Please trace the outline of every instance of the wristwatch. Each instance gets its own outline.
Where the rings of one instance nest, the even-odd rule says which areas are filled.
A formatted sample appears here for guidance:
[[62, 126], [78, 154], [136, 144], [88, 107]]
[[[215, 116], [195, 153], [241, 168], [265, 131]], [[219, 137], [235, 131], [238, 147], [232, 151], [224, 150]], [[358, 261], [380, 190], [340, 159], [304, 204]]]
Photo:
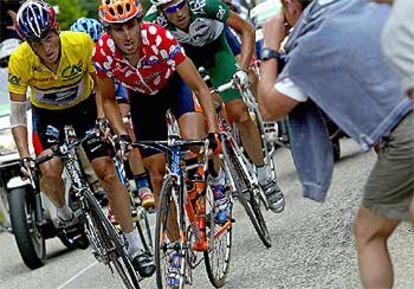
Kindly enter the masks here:
[[275, 59], [279, 60], [280, 58], [280, 53], [275, 50], [274, 50], [270, 48], [264, 48], [262, 51], [262, 55], [261, 60], [264, 61], [271, 59]]

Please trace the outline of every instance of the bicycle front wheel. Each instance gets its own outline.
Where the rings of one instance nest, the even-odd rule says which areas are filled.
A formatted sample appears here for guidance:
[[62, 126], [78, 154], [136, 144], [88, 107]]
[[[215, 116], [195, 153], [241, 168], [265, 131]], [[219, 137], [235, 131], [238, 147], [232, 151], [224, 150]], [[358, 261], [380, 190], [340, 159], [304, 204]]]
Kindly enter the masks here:
[[178, 185], [174, 176], [167, 176], [163, 184], [159, 197], [157, 206], [155, 235], [154, 256], [156, 267], [156, 281], [158, 289], [171, 288], [174, 282], [174, 288], [184, 288], [187, 265], [186, 259], [187, 253], [186, 249], [187, 242], [184, 217], [183, 200], [178, 200], [173, 196], [178, 196], [179, 199], [182, 195], [181, 190], [183, 189]]
[[122, 280], [126, 288], [131, 289], [140, 289], [139, 282], [139, 278], [128, 257], [126, 249], [119, 234], [105, 215], [100, 205], [90, 191], [85, 190], [83, 194], [87, 209], [86, 214], [86, 222], [87, 234], [91, 243], [93, 244], [95, 251], [95, 257], [106, 264], [112, 264], [115, 268]]
[[209, 188], [206, 198], [207, 210], [206, 212], [207, 222], [206, 230], [208, 242], [208, 250], [204, 252], [204, 261], [208, 277], [212, 285], [217, 288], [223, 287], [230, 268], [230, 264], [232, 244], [232, 220], [231, 222], [232, 215], [230, 211], [229, 221], [224, 224], [217, 224], [215, 221], [215, 216], [217, 208], [214, 201], [212, 192]]
[[244, 208], [252, 224], [260, 239], [267, 249], [271, 247], [271, 238], [263, 215], [261, 211], [259, 199], [254, 195], [255, 185], [251, 183], [250, 178], [246, 174], [243, 167], [241, 157], [237, 156], [231, 143], [227, 140], [225, 140], [223, 148], [223, 155], [228, 168], [234, 180], [238, 195], [238, 199]]

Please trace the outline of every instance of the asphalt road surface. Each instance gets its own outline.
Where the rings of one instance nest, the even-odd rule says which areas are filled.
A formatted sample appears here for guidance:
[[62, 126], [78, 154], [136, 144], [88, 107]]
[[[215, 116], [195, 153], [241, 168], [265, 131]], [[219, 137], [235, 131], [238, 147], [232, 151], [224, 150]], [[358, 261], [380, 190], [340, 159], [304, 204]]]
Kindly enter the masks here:
[[[269, 250], [264, 248], [239, 204], [234, 205], [236, 209], [235, 216], [237, 221], [234, 228], [231, 268], [224, 289], [249, 289], [310, 288], [320, 289], [329, 288], [360, 288], [351, 222], [361, 199], [361, 192], [369, 171], [375, 160], [375, 154], [371, 152], [363, 154], [355, 143], [349, 140], [342, 141], [343, 157], [336, 165], [332, 186], [326, 202], [321, 204], [302, 198], [300, 185], [297, 178], [289, 151], [285, 149], [278, 150], [278, 168], [281, 187], [285, 191], [287, 204], [284, 212], [278, 215], [270, 212], [266, 213], [267, 222], [272, 238], [272, 246]], [[111, 275], [108, 269], [95, 261], [89, 251], [67, 251], [57, 239], [47, 241], [48, 258], [45, 266], [35, 271], [26, 268], [20, 258], [12, 234], [0, 233], [0, 288], [9, 289], [40, 289], [124, 288], [116, 276]], [[414, 288], [414, 234], [408, 224], [402, 224], [389, 242], [395, 267], [395, 288], [406, 289]], [[204, 265], [202, 263], [195, 271], [193, 288], [198, 289], [212, 288], [206, 276]], [[154, 278], [142, 282], [142, 289], [155, 288]]]

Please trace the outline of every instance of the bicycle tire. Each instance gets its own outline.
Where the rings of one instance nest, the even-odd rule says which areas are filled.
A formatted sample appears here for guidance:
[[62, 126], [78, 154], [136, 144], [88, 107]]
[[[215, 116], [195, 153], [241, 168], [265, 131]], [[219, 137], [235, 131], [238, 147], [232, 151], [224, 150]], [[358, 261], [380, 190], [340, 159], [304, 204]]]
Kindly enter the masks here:
[[[204, 252], [204, 261], [207, 275], [212, 285], [216, 288], [220, 288], [224, 286], [230, 267], [231, 254], [232, 244], [232, 225], [221, 235], [220, 239], [208, 238], [209, 243], [208, 250]], [[206, 231], [207, 235], [216, 233], [216, 230], [218, 230], [223, 226], [216, 225], [214, 220], [215, 212], [214, 200], [212, 195], [206, 194], [206, 204], [210, 204], [210, 209], [212, 210], [206, 212], [206, 216], [210, 216], [207, 222]], [[222, 244], [224, 247], [224, 254], [222, 254], [221, 249], [223, 248]], [[219, 254], [218, 258], [214, 258]], [[224, 238], [224, 244], [222, 242]]]
[[[176, 177], [170, 175], [165, 178], [159, 197], [156, 213], [155, 243], [154, 248], [154, 258], [156, 266], [156, 280], [157, 288], [160, 289], [169, 288], [166, 281], [165, 274], [169, 259], [168, 250], [172, 250], [171, 243], [167, 243], [163, 236], [167, 235], [167, 222], [171, 207], [171, 201], [170, 197], [175, 193], [171, 192], [174, 187], [181, 190], [176, 181]], [[186, 234], [183, 232], [183, 239], [178, 244], [174, 246], [174, 250], [179, 252], [182, 256], [180, 285], [179, 286], [180, 289], [184, 288], [185, 277], [183, 273], [186, 269], [186, 250], [184, 249], [186, 244]], [[180, 213], [183, 213], [183, 208], [180, 208]], [[180, 224], [182, 231], [184, 226]]]
[[140, 213], [139, 219], [140, 220], [136, 221], [136, 224], [141, 241], [145, 249], [149, 254], [153, 255], [154, 245], [153, 247], [153, 242], [150, 225], [149, 223], [147, 211], [143, 210]]
[[115, 254], [110, 254], [110, 262], [114, 265], [126, 288], [131, 289], [140, 289], [139, 280], [138, 276], [129, 259], [126, 255], [126, 253], [120, 241], [120, 237], [117, 231], [106, 217], [96, 199], [89, 190], [84, 190], [83, 195], [87, 203], [89, 214], [92, 218], [92, 220], [102, 239], [108, 247], [114, 246], [114, 250], [111, 248], [104, 248], [110, 251], [114, 251]]
[[[260, 204], [254, 196], [254, 191], [253, 193], [254, 186], [250, 184], [248, 178], [245, 174], [240, 163], [240, 159], [236, 157], [231, 145], [229, 144], [228, 140], [225, 140], [223, 148], [223, 154], [225, 159], [227, 159], [226, 163], [230, 164], [229, 168], [233, 176], [237, 178], [236, 185], [238, 192], [238, 199], [244, 208], [254, 228], [260, 239], [266, 248], [271, 248], [271, 241], [270, 234], [267, 228], [265, 220], [261, 211]], [[247, 194], [248, 198], [245, 198]], [[243, 185], [240, 184], [242, 181]]]

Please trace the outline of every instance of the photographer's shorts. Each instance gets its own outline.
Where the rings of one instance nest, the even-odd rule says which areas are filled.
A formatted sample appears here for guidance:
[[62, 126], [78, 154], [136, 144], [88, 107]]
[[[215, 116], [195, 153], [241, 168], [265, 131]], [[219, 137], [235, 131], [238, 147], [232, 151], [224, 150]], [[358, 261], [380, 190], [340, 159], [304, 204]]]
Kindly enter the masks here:
[[381, 148], [376, 164], [370, 174], [367, 182], [365, 188], [362, 206], [382, 216], [392, 220], [403, 220], [408, 221], [408, 213], [409, 207], [414, 191], [414, 114], [411, 110], [392, 131], [390, 135]]

